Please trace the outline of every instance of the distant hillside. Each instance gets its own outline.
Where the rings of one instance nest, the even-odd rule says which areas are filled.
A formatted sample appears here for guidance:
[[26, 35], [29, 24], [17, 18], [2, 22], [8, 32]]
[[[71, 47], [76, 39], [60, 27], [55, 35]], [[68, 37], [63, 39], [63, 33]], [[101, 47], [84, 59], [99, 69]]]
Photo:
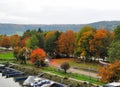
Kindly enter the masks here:
[[88, 24], [88, 25], [93, 27], [97, 29], [104, 28], [109, 30], [113, 30], [116, 26], [120, 25], [120, 21], [100, 21], [102, 22], [97, 22]]
[[36, 29], [40, 28], [44, 31], [56, 30], [65, 31], [69, 29], [71, 29], [75, 31], [76, 31], [80, 30], [83, 26], [88, 25], [97, 29], [104, 28], [110, 30], [114, 29], [117, 25], [120, 25], [120, 21], [100, 21], [102, 22], [98, 22], [87, 24], [59, 24], [45, 25], [42, 24], [38, 25], [34, 25], [30, 24], [32, 25], [18, 24], [7, 24], [1, 23], [0, 26], [0, 34], [8, 34], [6, 35], [17, 34], [15, 33], [19, 34], [23, 34], [23, 32], [29, 29], [32, 30], [32, 29]]
[[37, 25], [28, 25], [14, 24], [0, 24], [0, 34], [5, 34], [9, 35], [17, 33], [17, 34], [21, 34], [25, 31], [29, 29], [30, 30], [34, 29], [38, 30], [38, 28], [40, 28], [44, 31], [56, 30], [65, 31], [69, 29], [73, 29], [74, 31], [78, 31], [79, 29], [83, 27], [83, 25], [79, 25], [69, 24], [61, 24], [55, 25], [57, 24], [53, 25], [55, 24], [49, 25], [41, 25], [43, 24]]

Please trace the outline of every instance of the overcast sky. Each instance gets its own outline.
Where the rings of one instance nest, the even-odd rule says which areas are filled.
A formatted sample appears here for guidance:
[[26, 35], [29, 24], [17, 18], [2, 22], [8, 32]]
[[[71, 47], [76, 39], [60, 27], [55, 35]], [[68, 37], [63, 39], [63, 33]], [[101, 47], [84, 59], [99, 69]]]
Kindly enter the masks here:
[[79, 24], [90, 23], [100, 21], [107, 21], [116, 20], [120, 20], [120, 0], [0, 0], [0, 23], [7, 23], [24, 24]]

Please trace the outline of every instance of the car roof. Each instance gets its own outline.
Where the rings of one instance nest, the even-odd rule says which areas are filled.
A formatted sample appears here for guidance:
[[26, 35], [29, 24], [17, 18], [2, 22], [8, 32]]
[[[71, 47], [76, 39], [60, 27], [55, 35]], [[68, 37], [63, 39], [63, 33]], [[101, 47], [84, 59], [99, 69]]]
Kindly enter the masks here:
[[109, 83], [105, 85], [108, 86], [112, 87], [113, 85], [113, 87], [116, 86], [120, 86], [120, 82], [111, 82], [113, 83]]

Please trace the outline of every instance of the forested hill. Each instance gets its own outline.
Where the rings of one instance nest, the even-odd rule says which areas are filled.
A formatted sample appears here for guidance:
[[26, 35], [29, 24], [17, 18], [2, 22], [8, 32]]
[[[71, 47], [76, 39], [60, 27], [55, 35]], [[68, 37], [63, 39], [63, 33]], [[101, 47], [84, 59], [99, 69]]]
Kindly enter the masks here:
[[6, 35], [17, 34], [15, 33], [20, 34], [21, 34], [25, 31], [29, 29], [32, 30], [32, 29], [36, 29], [40, 28], [44, 31], [56, 30], [65, 31], [69, 29], [71, 29], [75, 31], [76, 31], [80, 30], [83, 26], [88, 25], [97, 29], [103, 28], [111, 30], [113, 29], [118, 25], [120, 25], [120, 21], [100, 21], [102, 22], [98, 22], [87, 24], [57, 24], [47, 25], [43, 24], [45, 25], [42, 24], [38, 25], [34, 25], [30, 24], [31, 25], [19, 24], [8, 24], [0, 23], [0, 34], [8, 34]]

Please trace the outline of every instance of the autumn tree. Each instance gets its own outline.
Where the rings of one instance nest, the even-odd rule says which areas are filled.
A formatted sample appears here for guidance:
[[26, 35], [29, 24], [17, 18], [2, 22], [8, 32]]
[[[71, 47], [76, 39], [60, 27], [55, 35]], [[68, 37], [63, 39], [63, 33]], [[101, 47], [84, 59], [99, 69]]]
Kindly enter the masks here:
[[26, 64], [26, 58], [27, 48], [26, 47], [22, 47], [21, 49], [20, 47], [19, 54], [18, 54], [20, 61], [21, 59], [21, 64], [24, 64], [22, 63]]
[[90, 47], [89, 42], [92, 38], [93, 40], [94, 32], [95, 34], [95, 29], [91, 27], [87, 26], [85, 26], [77, 33], [76, 37], [75, 48], [75, 55], [78, 56], [85, 56], [87, 58], [92, 55], [90, 51], [89, 52]]
[[67, 30], [66, 32], [61, 34], [58, 39], [57, 42], [57, 46], [59, 50], [60, 53], [63, 53], [67, 55], [68, 57], [69, 55], [74, 53], [74, 49], [75, 37], [75, 33], [71, 30]]
[[0, 35], [0, 46], [2, 46], [2, 41], [3, 35]]
[[104, 82], [110, 82], [119, 81], [120, 79], [120, 61], [119, 60], [115, 60], [117, 61], [114, 61], [114, 63], [108, 65], [103, 67], [99, 68], [99, 74], [97, 75], [101, 76], [101, 81]]
[[14, 47], [13, 52], [14, 56], [18, 62], [19, 58], [19, 52], [21, 48], [17, 46], [18, 47]]
[[26, 37], [22, 39], [20, 43], [21, 47], [25, 47], [26, 45], [26, 41], [31, 37]]
[[85, 26], [79, 30], [76, 36], [76, 39], [77, 43], [82, 36], [84, 32], [89, 32], [87, 31], [95, 30], [95, 29], [89, 26]]
[[92, 38], [93, 40], [94, 30], [89, 30], [91, 31], [84, 32], [81, 38], [79, 39], [78, 44], [79, 47], [78, 48], [79, 51], [81, 56], [85, 56], [85, 60], [87, 60], [92, 56], [93, 56], [92, 52], [89, 51], [90, 47], [89, 42]]
[[30, 60], [34, 63], [35, 63], [37, 67], [42, 66], [43, 62], [44, 61], [46, 56], [46, 52], [42, 49], [40, 48], [36, 48], [38, 49], [34, 49], [31, 54], [30, 56]]
[[8, 36], [4, 36], [1, 41], [1, 46], [7, 48], [7, 49], [11, 46], [10, 41], [10, 37]]
[[107, 54], [108, 48], [112, 40], [111, 37], [111, 32], [104, 29], [99, 29], [99, 31], [98, 29], [94, 35], [94, 38], [93, 39], [89, 41], [90, 45], [90, 50], [93, 54], [94, 52], [94, 56], [100, 58], [100, 57], [104, 59], [104, 58], [108, 56]]
[[20, 44], [20, 38], [21, 40], [20, 36], [16, 35], [12, 35], [11, 37], [10, 35], [10, 43], [13, 49], [15, 46], [19, 46]]

